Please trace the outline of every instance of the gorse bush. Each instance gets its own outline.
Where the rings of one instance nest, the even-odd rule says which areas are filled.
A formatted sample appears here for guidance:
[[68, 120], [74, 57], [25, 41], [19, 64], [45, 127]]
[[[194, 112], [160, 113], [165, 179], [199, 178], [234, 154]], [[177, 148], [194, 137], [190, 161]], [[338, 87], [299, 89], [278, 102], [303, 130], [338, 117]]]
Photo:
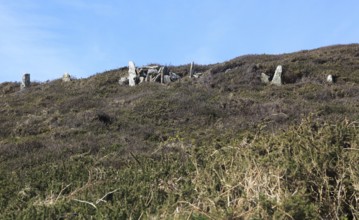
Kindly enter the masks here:
[[87, 219], [91, 217], [96, 218], [136, 219], [152, 217], [170, 219], [176, 218], [231, 219], [317, 219], [321, 218], [330, 219], [341, 218], [354, 219], [359, 217], [359, 172], [357, 164], [359, 157], [359, 123], [345, 121], [338, 124], [329, 124], [307, 119], [299, 125], [275, 134], [263, 134], [261, 129], [241, 137], [231, 139], [229, 144], [218, 143], [213, 145], [193, 146], [178, 136], [169, 139], [150, 155], [146, 156], [134, 155], [121, 159], [122, 166], [116, 165], [120, 146], [115, 146], [103, 157], [87, 153], [74, 155], [67, 160], [35, 166], [14, 172], [8, 172], [2, 167], [1, 207], [5, 218], [15, 217], [28, 220], [35, 216], [54, 219], [76, 217]]

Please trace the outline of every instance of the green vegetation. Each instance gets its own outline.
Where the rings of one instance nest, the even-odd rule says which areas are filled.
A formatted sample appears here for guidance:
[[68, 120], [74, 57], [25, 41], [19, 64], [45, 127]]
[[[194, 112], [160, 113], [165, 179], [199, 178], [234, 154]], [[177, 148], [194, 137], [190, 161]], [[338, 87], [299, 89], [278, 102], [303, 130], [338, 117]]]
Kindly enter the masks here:
[[[126, 67], [66, 83], [57, 80], [45, 83], [37, 83], [27, 90], [20, 93], [18, 83], [0, 83], [0, 219], [224, 219], [359, 219], [359, 213], [359, 80], [359, 45], [346, 45], [274, 56], [262, 55], [240, 57], [224, 63], [197, 67], [204, 74], [202, 78], [190, 80], [186, 78], [168, 85], [144, 84], [132, 88], [119, 86], [117, 80], [128, 72]], [[259, 78], [261, 71], [273, 76], [276, 65], [283, 65], [285, 85], [280, 87], [261, 85]], [[169, 68], [183, 77], [187, 74], [188, 65]], [[336, 84], [327, 84], [325, 80], [327, 74], [337, 75]]]

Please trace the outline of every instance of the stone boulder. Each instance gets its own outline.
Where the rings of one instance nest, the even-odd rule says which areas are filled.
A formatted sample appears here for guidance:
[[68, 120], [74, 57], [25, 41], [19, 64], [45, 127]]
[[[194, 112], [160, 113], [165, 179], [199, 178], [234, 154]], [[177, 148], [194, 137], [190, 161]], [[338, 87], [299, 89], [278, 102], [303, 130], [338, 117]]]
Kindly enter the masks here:
[[128, 85], [129, 83], [129, 81], [127, 77], [121, 77], [119, 80], [119, 84], [122, 85]]
[[71, 81], [71, 77], [69, 73], [65, 73], [62, 78], [62, 81], [65, 82], [70, 82]]
[[261, 82], [265, 84], [269, 84], [270, 83], [269, 79], [270, 77], [264, 73], [261, 73]]

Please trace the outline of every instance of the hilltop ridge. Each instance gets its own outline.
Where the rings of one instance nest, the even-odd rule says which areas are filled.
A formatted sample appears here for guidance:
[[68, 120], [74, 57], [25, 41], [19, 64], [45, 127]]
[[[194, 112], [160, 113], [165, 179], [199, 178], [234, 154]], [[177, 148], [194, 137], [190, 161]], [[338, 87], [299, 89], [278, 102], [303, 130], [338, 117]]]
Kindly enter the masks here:
[[[181, 76], [180, 80], [169, 84], [145, 83], [132, 87], [118, 85], [118, 80], [129, 73], [125, 67], [96, 74], [87, 78], [64, 82], [60, 79], [42, 83], [36, 82], [24, 91], [20, 91], [20, 83], [0, 83], [0, 180], [1, 192], [0, 209], [5, 210], [4, 216], [13, 216], [18, 211], [24, 216], [36, 213], [57, 218], [72, 213], [83, 217], [106, 217], [106, 212], [120, 218], [137, 218], [143, 215], [147, 217], [163, 215], [171, 218], [177, 213], [180, 217], [199, 216], [211, 218], [222, 217], [241, 219], [245, 211], [237, 211], [240, 200], [247, 201], [242, 186], [235, 192], [225, 186], [225, 165], [229, 170], [229, 161], [244, 152], [246, 164], [236, 165], [256, 169], [247, 158], [255, 157], [262, 172], [266, 172], [265, 163], [277, 175], [284, 175], [289, 183], [301, 185], [300, 179], [305, 165], [287, 171], [259, 158], [273, 158], [271, 151], [291, 155], [282, 147], [289, 143], [295, 144], [303, 141], [306, 151], [298, 150], [298, 154], [304, 157], [296, 162], [305, 164], [310, 141], [325, 146], [326, 151], [347, 157], [339, 148], [332, 150], [331, 146], [352, 148], [349, 164], [355, 164], [358, 154], [359, 86], [359, 44], [332, 46], [280, 55], [246, 55], [221, 63], [206, 65], [195, 65], [195, 71], [202, 74], [198, 79], [188, 79], [189, 65], [167, 66], [171, 71]], [[285, 193], [276, 196], [284, 196], [290, 202], [285, 206], [273, 197], [267, 197], [254, 205], [250, 202], [246, 203], [248, 217], [264, 217], [287, 216], [275, 207], [283, 208], [294, 218], [313, 217], [316, 212], [322, 217], [349, 216], [347, 219], [358, 218], [359, 197], [357, 169], [352, 167], [346, 174], [348, 190], [342, 200], [335, 201], [337, 211], [332, 210], [330, 195], [324, 195], [322, 203], [316, 199], [321, 192], [312, 192], [309, 185], [307, 191], [298, 188], [298, 197], [293, 198]], [[202, 179], [192, 182], [190, 176], [202, 169], [209, 179], [221, 178], [208, 185], [208, 192], [202, 192], [215, 202], [209, 204], [192, 196], [198, 190], [197, 185]], [[331, 179], [330, 186], [335, 188], [339, 183], [339, 165], [335, 163], [335, 169], [319, 156], [325, 154], [329, 162], [334, 160], [322, 148], [317, 151], [322, 166], [329, 166], [328, 173], [317, 175], [318, 181], [325, 177]], [[283, 65], [282, 86], [266, 85], [261, 82], [261, 72], [273, 77], [277, 65]], [[101, 203], [92, 202], [96, 209], [79, 201], [98, 198], [111, 191], [114, 198], [101, 209]], [[143, 180], [147, 185], [141, 185], [142, 194], [130, 195], [125, 191]], [[157, 173], [150, 166], [157, 167], [157, 160], [169, 170]], [[231, 191], [230, 197], [239, 203], [228, 203], [221, 197]], [[209, 158], [206, 152], [217, 154], [222, 148], [226, 150], [216, 158]], [[329, 74], [336, 77], [336, 83], [329, 83], [325, 80]], [[243, 150], [232, 152], [232, 146], [251, 150], [251, 154]], [[296, 130], [304, 138], [293, 142]], [[149, 197], [144, 200], [141, 196], [148, 196], [150, 192], [156, 197], [156, 201]], [[331, 135], [338, 138], [329, 143], [325, 138]], [[221, 162], [209, 168], [210, 161], [216, 161], [221, 158]], [[116, 175], [129, 179], [119, 183]], [[295, 166], [284, 158], [280, 158], [284, 164]], [[48, 178], [45, 173], [47, 167], [52, 167]], [[294, 193], [295, 189], [286, 188], [287, 193]], [[170, 184], [175, 184], [179, 192], [171, 188]], [[331, 124], [343, 130], [332, 130]], [[269, 143], [276, 147], [269, 151]], [[141, 176], [145, 169], [149, 176]], [[297, 205], [301, 213], [293, 211]], [[175, 180], [172, 172], [179, 173]], [[129, 175], [139, 179], [131, 181]], [[121, 200], [127, 204], [118, 205]], [[178, 207], [186, 212], [176, 211]]]

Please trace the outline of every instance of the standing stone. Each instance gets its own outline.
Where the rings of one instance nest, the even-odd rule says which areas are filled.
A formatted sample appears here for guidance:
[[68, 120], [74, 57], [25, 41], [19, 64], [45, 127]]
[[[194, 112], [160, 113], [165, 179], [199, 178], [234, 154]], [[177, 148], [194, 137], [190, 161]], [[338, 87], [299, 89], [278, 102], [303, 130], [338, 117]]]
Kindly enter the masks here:
[[269, 84], [270, 80], [269, 82], [269, 76], [264, 73], [261, 73], [261, 82], [265, 84]]
[[22, 82], [20, 88], [22, 90], [28, 87], [30, 87], [31, 82], [30, 79], [30, 75], [29, 73], [25, 73], [22, 78]]
[[160, 71], [161, 83], [162, 85], [164, 82], [164, 76], [169, 75], [169, 72], [167, 67], [165, 66], [163, 67], [161, 67], [159, 73]]
[[137, 76], [136, 71], [136, 67], [134, 63], [135, 62], [129, 61], [129, 72], [128, 70], [129, 76], [128, 75], [129, 82], [129, 86], [135, 86], [136, 84], [136, 80]]
[[65, 82], [70, 82], [71, 81], [71, 77], [69, 73], [65, 73], [63, 76], [62, 81]]
[[161, 67], [159, 71], [160, 73], [160, 83], [163, 84], [164, 78], [164, 72], [163, 74], [164, 70], [163, 72], [164, 68], [165, 67]]
[[327, 82], [329, 83], [333, 83], [334, 81], [333, 75], [328, 75], [327, 78]]
[[194, 62], [192, 62], [190, 66], [190, 68], [189, 77], [192, 78], [194, 73]]
[[282, 84], [282, 77], [281, 79], [282, 73], [282, 66], [280, 65], [278, 66], [277, 67], [275, 73], [271, 82], [271, 84], [279, 86], [283, 85]]

